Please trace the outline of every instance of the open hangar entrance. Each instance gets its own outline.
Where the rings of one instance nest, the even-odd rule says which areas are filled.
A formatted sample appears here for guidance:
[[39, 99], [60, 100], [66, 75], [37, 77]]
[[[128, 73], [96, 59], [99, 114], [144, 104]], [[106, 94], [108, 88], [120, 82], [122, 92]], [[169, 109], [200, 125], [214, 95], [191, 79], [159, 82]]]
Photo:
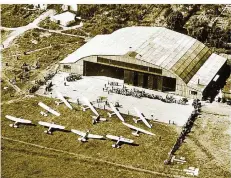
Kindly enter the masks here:
[[[105, 76], [119, 79], [124, 80], [124, 83], [131, 85], [140, 87], [150, 89], [161, 91], [175, 91], [176, 89], [176, 80], [177, 79], [164, 76], [161, 75], [162, 71], [159, 69], [153, 69], [155, 68], [151, 69], [156, 72], [156, 74], [148, 72], [143, 70], [139, 70], [139, 68], [145, 68], [145, 66], [140, 66], [133, 64], [132, 63], [130, 67], [128, 70], [128, 66], [127, 62], [126, 65], [121, 62], [116, 61], [119, 64], [113, 66], [108, 63], [96, 63], [87, 61], [83, 61], [83, 75], [86, 76]], [[127, 67], [125, 67], [121, 65], [125, 65]]]

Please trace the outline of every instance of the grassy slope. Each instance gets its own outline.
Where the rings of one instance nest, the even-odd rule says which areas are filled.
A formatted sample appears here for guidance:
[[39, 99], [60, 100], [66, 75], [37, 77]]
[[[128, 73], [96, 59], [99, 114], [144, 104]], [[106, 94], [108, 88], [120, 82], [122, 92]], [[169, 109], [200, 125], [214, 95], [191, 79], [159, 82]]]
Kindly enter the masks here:
[[[66, 126], [69, 131], [71, 128], [86, 131], [88, 128], [93, 133], [106, 135], [105, 134], [121, 135], [133, 139], [140, 145], [136, 146], [123, 145], [121, 149], [112, 149], [111, 146], [113, 143], [112, 141], [96, 140], [89, 140], [87, 144], [82, 144], [77, 141], [78, 136], [72, 133], [54, 132], [54, 136], [50, 136], [43, 133], [45, 129], [40, 126], [32, 127], [34, 126], [22, 126], [18, 129], [13, 129], [9, 127], [10, 121], [3, 119], [2, 122], [2, 135], [6, 137], [54, 148], [76, 153], [86, 155], [92, 157], [114, 162], [157, 171], [168, 173], [170, 170], [168, 166], [163, 166], [163, 162], [166, 158], [169, 151], [177, 135], [173, 128], [170, 127], [163, 124], [155, 124], [152, 130], [157, 136], [154, 137], [142, 134], [140, 137], [134, 137], [129, 129], [124, 126], [117, 118], [113, 117], [107, 122], [93, 126], [90, 119], [91, 111], [88, 111], [84, 113], [79, 111], [68, 111], [65, 106], [55, 106], [54, 101], [50, 99], [37, 97], [36, 98], [26, 99], [20, 103], [16, 102], [9, 105], [4, 104], [2, 107], [2, 116], [8, 114], [27, 119], [29, 119], [36, 123], [40, 120], [52, 122], [53, 121]], [[42, 117], [39, 113], [41, 110], [37, 104], [39, 100], [41, 100], [48, 105], [59, 111], [62, 115], [59, 117], [50, 116], [46, 118]], [[5, 158], [3, 155], [3, 163], [11, 158], [8, 153], [14, 143], [9, 145], [8, 141], [4, 141], [5, 145]], [[193, 157], [193, 153], [189, 152], [186, 146], [183, 152], [187, 152], [192, 158], [189, 162], [194, 162]], [[7, 173], [12, 171], [10, 167], [9, 168], [6, 163], [3, 167]], [[141, 122], [138, 127], [146, 128]], [[132, 123], [130, 116], [125, 119]], [[158, 139], [161, 134], [163, 140], [159, 141]], [[105, 110], [100, 112], [105, 116], [106, 116]], [[48, 154], [46, 150], [41, 150], [41, 152]], [[31, 156], [31, 161], [37, 163]], [[22, 161], [20, 157], [15, 160]], [[178, 168], [182, 168], [182, 166], [175, 166]], [[24, 160], [25, 163], [29, 161]]]
[[12, 31], [9, 30], [5, 31], [7, 30], [2, 30], [0, 31], [1, 35], [1, 44], [3, 42]]
[[[41, 37], [44, 33], [47, 33], [42, 30], [34, 29], [26, 32], [16, 40], [16, 45], [14, 45], [9, 48], [2, 50], [3, 59], [3, 63], [8, 62], [10, 67], [4, 67], [3, 71], [10, 79], [14, 78], [14, 76], [19, 74], [22, 70], [20, 69], [21, 65], [25, 62], [33, 67], [38, 60], [42, 68], [36, 70], [30, 70], [30, 82], [22, 83], [18, 79], [17, 85], [21, 88], [27, 88], [31, 81], [37, 78], [39, 72], [56, 63], [65, 58], [67, 55], [72, 53], [84, 43], [82, 38], [63, 35], [61, 34], [51, 33], [50, 35]], [[44, 48], [45, 47], [49, 47], [51, 44], [52, 48], [46, 49], [39, 51], [34, 52], [24, 56], [24, 52], [32, 51], [38, 49]], [[16, 53], [17, 50], [17, 54], [22, 54], [19, 56], [19, 60], [12, 56]], [[39, 43], [33, 44], [31, 40], [35, 40]]]
[[43, 12], [38, 10], [34, 11], [29, 11], [26, 9], [28, 5], [24, 4], [25, 5], [19, 4], [12, 4], [10, 5], [5, 4], [1, 5], [1, 25], [5, 27], [11, 27], [11, 28], [23, 26], [27, 25], [30, 23], [39, 16], [39, 15]]

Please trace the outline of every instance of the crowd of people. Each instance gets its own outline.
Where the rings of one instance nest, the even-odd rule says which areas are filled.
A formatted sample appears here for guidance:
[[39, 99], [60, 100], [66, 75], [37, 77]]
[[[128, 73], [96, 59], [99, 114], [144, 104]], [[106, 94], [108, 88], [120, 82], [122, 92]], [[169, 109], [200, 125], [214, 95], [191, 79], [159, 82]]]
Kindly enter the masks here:
[[174, 145], [169, 153], [169, 159], [165, 160], [164, 164], [169, 164], [171, 163], [171, 159], [174, 154], [180, 147], [184, 141], [187, 135], [190, 133], [195, 121], [200, 112], [201, 107], [201, 103], [199, 99], [195, 99], [192, 104], [192, 105], [194, 108], [193, 112], [191, 114], [186, 123], [183, 127], [181, 132]]
[[114, 93], [127, 96], [132, 96], [138, 98], [146, 97], [147, 98], [160, 100], [160, 101], [168, 103], [175, 103], [179, 104], [186, 105], [188, 101], [187, 98], [183, 98], [179, 99], [174, 98], [172, 95], [166, 95], [165, 99], [163, 96], [155, 94], [151, 94], [147, 92], [144, 91], [146, 90], [141, 90], [134, 88], [129, 89], [129, 88], [124, 85], [123, 84], [120, 88], [118, 82], [107, 82], [109, 83], [104, 85], [103, 91], [108, 92], [108, 94], [113, 93]]

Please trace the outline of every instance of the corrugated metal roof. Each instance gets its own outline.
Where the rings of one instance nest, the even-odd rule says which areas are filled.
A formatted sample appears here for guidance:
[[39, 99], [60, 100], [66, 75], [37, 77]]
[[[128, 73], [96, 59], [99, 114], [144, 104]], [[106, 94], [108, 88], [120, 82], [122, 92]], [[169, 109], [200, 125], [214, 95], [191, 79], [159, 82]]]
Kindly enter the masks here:
[[75, 14], [67, 11], [68, 12], [66, 12], [53, 16], [52, 19], [59, 20], [63, 22], [67, 22], [71, 21], [75, 19]]
[[[95, 37], [76, 51], [60, 62], [63, 63], [73, 63], [79, 60], [84, 57], [95, 55], [124, 55], [130, 51], [133, 51], [137, 53], [136, 58], [142, 60], [169, 70], [179, 76], [186, 84], [190, 82], [193, 77], [203, 65], [212, 53], [204, 44], [189, 36], [167, 29], [163, 27], [127, 27], [116, 31], [109, 35], [99, 35]], [[217, 71], [220, 65], [214, 64]], [[209, 65], [208, 68], [204, 68], [209, 71]]]
[[[188, 83], [188, 87], [189, 86], [197, 90], [202, 91], [204, 90], [206, 86], [210, 83], [222, 66], [223, 66], [227, 59], [223, 57], [213, 53], [200, 68], [196, 73], [191, 79]], [[199, 85], [198, 83], [199, 80]]]

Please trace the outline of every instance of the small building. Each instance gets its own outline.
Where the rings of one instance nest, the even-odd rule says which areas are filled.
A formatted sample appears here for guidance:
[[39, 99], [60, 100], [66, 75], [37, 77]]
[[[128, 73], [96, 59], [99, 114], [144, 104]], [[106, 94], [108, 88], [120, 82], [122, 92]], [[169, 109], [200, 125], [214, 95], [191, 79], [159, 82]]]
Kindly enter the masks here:
[[77, 12], [78, 8], [77, 4], [63, 4], [62, 6], [62, 10], [65, 11], [70, 11]]
[[48, 4], [33, 4], [34, 9], [35, 8], [38, 8], [42, 10], [47, 10]]
[[209, 48], [199, 41], [191, 37], [168, 29], [163, 27], [126, 27], [118, 30], [108, 35], [98, 35], [60, 62], [60, 70], [65, 72], [76, 73], [86, 76], [106, 76], [121, 79], [126, 83], [132, 85], [159, 91], [174, 93], [185, 97], [199, 99], [210, 97], [213, 90], [219, 90], [217, 87], [221, 80], [223, 80], [223, 71], [228, 67], [226, 63], [227, 59], [212, 52]]
[[56, 22], [56, 23], [61, 25], [63, 26], [67, 26], [75, 22], [75, 14], [67, 11], [67, 12], [62, 13], [51, 17], [51, 19], [50, 17], [51, 21]]

